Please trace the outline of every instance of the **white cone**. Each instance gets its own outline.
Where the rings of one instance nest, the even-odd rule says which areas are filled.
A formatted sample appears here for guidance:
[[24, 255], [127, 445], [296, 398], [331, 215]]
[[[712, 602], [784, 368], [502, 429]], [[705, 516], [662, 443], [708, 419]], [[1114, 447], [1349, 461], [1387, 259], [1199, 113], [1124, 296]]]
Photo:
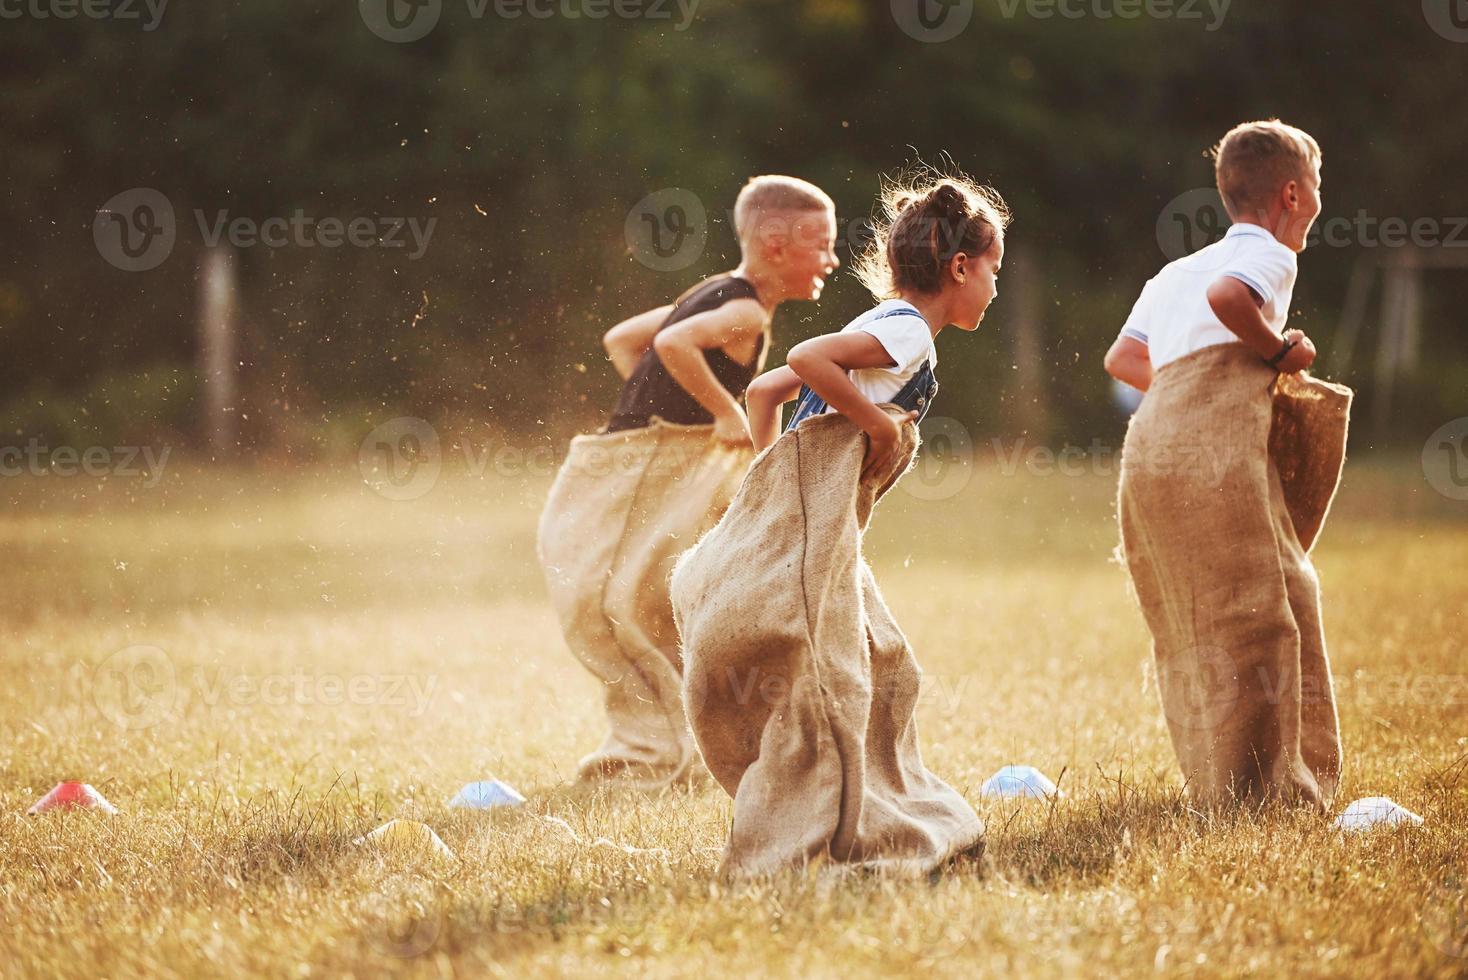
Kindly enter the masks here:
[[371, 844], [382, 848], [403, 852], [426, 853], [439, 858], [454, 859], [455, 855], [431, 828], [421, 822], [398, 819], [394, 819], [363, 836], [355, 839], [353, 843], [359, 845]]
[[1349, 831], [1364, 831], [1383, 826], [1421, 825], [1425, 822], [1423, 818], [1386, 797], [1366, 797], [1349, 804], [1336, 820], [1334, 825], [1339, 829]]

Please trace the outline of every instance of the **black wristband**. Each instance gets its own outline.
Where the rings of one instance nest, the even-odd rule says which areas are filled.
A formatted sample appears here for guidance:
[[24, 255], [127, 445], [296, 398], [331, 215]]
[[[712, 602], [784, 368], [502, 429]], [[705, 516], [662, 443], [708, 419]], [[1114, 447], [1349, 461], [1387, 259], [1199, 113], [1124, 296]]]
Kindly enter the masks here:
[[1277, 367], [1282, 360], [1297, 344], [1288, 340], [1283, 340], [1281, 349], [1271, 358], [1265, 362], [1271, 367]]

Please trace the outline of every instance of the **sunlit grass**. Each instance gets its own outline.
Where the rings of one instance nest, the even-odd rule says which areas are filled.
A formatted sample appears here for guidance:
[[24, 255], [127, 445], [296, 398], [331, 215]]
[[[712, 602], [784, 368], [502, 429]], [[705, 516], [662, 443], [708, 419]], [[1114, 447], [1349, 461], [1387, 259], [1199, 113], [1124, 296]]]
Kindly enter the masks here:
[[[389, 502], [362, 486], [354, 465], [293, 472], [199, 471], [175, 462], [157, 487], [45, 477], [2, 480], [0, 658], [0, 974], [74, 976], [576, 974], [615, 968], [652, 976], [734, 972], [818, 976], [894, 973], [1043, 975], [1137, 973], [1456, 975], [1467, 969], [1468, 667], [1463, 666], [1468, 528], [1462, 509], [1431, 494], [1410, 462], [1354, 462], [1318, 554], [1349, 764], [1341, 799], [1387, 794], [1427, 817], [1426, 828], [1348, 839], [1296, 812], [1204, 819], [1186, 808], [1148, 671], [1145, 631], [1113, 563], [1112, 476], [1042, 476], [981, 465], [954, 496], [927, 501], [902, 488], [880, 507], [868, 543], [879, 580], [927, 672], [920, 716], [924, 759], [976, 803], [990, 825], [989, 863], [918, 882], [822, 872], [733, 887], [714, 876], [731, 809], [716, 787], [650, 798], [578, 791], [566, 779], [602, 731], [597, 687], [565, 651], [543, 597], [533, 555], [534, 521], [547, 481], [446, 471], [427, 495]], [[355, 846], [352, 839], [393, 816], [427, 821], [460, 858], [447, 866]], [[979, 801], [982, 779], [1007, 762], [1033, 763], [1069, 794], [1054, 804]], [[24, 816], [25, 809], [62, 777], [91, 781], [122, 813]], [[531, 798], [523, 810], [464, 815], [443, 803], [464, 781], [502, 777]], [[129, 701], [108, 671], [142, 655], [170, 671]]]

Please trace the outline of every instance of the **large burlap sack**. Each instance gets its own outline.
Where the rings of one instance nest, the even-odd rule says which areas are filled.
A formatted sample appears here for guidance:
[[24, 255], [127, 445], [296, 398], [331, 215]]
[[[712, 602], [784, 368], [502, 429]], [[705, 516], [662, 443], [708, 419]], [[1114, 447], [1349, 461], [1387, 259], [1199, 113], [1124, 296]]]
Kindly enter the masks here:
[[1121, 550], [1153, 642], [1160, 692], [1171, 736], [1191, 797], [1202, 803], [1283, 798], [1326, 808], [1339, 782], [1342, 762], [1337, 715], [1321, 617], [1318, 577], [1308, 556], [1334, 496], [1344, 458], [1351, 391], [1306, 377], [1281, 377], [1241, 343], [1206, 348], [1161, 368], [1130, 425], [1123, 450], [1118, 509], [1122, 535]]
[[861, 540], [874, 504], [910, 465], [918, 444], [916, 425], [904, 424], [901, 451], [886, 471], [867, 481], [859, 479], [866, 443], [861, 431], [842, 415], [813, 417], [782, 437], [755, 462], [723, 520], [677, 563], [671, 593], [685, 653], [685, 704], [707, 768], [734, 800], [732, 829], [722, 862], [725, 874], [757, 874], [823, 860], [922, 873], [983, 841], [984, 827], [971, 805], [922, 765], [914, 715], [921, 676], [911, 648], [887, 607], [861, 554]]
[[1309, 552], [1323, 526], [1342, 473], [1350, 409], [1354, 392], [1349, 388], [1301, 374], [1279, 376], [1274, 391], [1268, 452], [1279, 474], [1291, 520], [1302, 547]]
[[734, 494], [753, 454], [714, 441], [711, 425], [685, 426], [656, 421], [644, 428], [576, 437], [553, 485], [539, 525], [538, 550], [549, 594], [571, 652], [605, 685], [605, 703], [610, 729], [602, 745], [579, 763], [579, 779], [613, 778], [641, 788], [655, 789], [689, 777], [696, 757], [681, 700], [681, 663], [667, 587], [674, 560], [716, 522]]

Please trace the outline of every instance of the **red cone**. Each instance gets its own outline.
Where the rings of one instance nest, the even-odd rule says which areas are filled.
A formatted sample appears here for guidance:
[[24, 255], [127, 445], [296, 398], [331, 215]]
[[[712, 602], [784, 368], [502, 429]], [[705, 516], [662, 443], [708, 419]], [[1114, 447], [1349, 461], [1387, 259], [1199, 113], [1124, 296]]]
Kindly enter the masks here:
[[78, 781], [64, 781], [56, 785], [51, 791], [29, 808], [27, 814], [36, 814], [56, 809], [93, 809], [109, 814], [117, 814], [117, 809], [91, 785]]

